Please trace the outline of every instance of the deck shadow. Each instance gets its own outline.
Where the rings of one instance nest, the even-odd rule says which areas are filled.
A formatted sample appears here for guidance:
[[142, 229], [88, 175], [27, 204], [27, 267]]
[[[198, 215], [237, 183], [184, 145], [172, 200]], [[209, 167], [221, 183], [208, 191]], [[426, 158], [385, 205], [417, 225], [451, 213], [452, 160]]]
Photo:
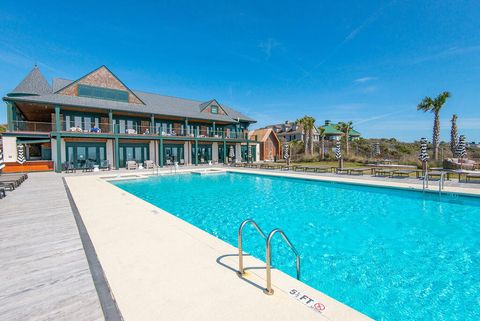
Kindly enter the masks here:
[[[235, 275], [242, 280], [255, 287], [263, 291], [266, 288], [250, 280], [245, 278], [239, 274], [237, 269], [228, 264], [222, 261], [226, 258], [231, 257], [237, 257], [238, 259], [238, 254], [226, 254], [221, 256], [220, 256], [216, 259], [216, 263], [226, 268], [235, 273]], [[265, 267], [261, 266], [253, 266], [255, 267], [249, 267], [243, 269], [245, 270], [265, 270]], [[244, 256], [250, 256], [252, 255], [244, 254]]]

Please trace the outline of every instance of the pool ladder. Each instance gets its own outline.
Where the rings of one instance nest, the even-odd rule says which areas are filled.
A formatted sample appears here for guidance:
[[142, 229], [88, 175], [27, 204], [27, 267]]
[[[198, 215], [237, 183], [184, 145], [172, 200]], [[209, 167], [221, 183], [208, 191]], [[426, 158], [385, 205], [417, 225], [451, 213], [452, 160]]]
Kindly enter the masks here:
[[296, 271], [297, 279], [300, 280], [300, 257], [298, 252], [290, 241], [286, 235], [281, 229], [277, 228], [273, 229], [267, 236], [253, 219], [245, 219], [241, 224], [238, 230], [238, 242], [239, 264], [239, 269], [237, 273], [241, 276], [245, 275], [245, 271], [243, 263], [243, 228], [248, 224], [254, 225], [254, 227], [266, 242], [266, 287], [263, 292], [268, 295], [272, 295], [274, 291], [271, 284], [271, 241], [275, 234], [279, 233], [283, 239], [295, 255], [296, 257]]

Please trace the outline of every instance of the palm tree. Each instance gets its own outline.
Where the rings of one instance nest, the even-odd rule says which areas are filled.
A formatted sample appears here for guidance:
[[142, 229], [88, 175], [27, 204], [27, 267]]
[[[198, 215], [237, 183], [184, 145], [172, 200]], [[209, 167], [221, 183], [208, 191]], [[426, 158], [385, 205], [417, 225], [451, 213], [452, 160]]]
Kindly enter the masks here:
[[458, 117], [456, 116], [458, 115], [454, 114], [452, 115], [451, 124], [451, 137], [450, 146], [452, 153], [452, 154], [455, 158], [456, 153], [457, 143], [458, 140], [457, 135], [458, 137], [457, 130], [457, 126], [456, 122]]
[[318, 127], [318, 129], [321, 141], [321, 152], [320, 150], [321, 159], [324, 160], [325, 158], [325, 128], [323, 127]]
[[303, 134], [305, 149], [305, 154], [313, 154], [313, 130], [315, 126], [315, 118], [306, 115], [300, 119], [296, 120], [297, 124], [300, 124], [303, 128]]
[[417, 110], [421, 110], [425, 112], [430, 111], [434, 113], [434, 117], [433, 136], [432, 143], [434, 148], [433, 152], [433, 156], [434, 160], [438, 160], [439, 141], [440, 129], [440, 120], [439, 116], [441, 108], [442, 108], [446, 101], [450, 96], [450, 92], [445, 91], [440, 94], [434, 99], [430, 97], [426, 97], [421, 101], [417, 107]]
[[352, 121], [348, 121], [350, 122], [340, 122], [336, 125], [336, 129], [340, 130], [343, 134], [343, 136], [345, 143], [345, 151], [347, 157], [349, 154], [349, 136], [350, 132], [353, 128], [353, 124]]

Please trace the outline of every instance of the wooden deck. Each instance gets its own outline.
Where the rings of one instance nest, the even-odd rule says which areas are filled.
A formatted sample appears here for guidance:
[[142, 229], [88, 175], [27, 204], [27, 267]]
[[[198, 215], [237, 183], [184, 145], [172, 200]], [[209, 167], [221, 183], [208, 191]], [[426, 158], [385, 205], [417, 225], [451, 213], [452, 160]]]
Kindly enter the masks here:
[[30, 173], [30, 178], [15, 191], [8, 193], [7, 197], [0, 200], [0, 320], [10, 321], [19, 320], [66, 320], [87, 321], [104, 320], [103, 314], [71, 208], [64, 187], [61, 175], [50, 173]]

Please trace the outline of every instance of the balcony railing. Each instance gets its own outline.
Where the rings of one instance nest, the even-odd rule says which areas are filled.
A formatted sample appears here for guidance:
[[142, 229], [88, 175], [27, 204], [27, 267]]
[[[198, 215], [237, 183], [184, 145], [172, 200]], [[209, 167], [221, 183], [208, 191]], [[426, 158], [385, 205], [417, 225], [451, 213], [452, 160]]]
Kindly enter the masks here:
[[[202, 128], [161, 128], [153, 128], [150, 126], [135, 125], [131, 126], [121, 126], [117, 124], [112, 125], [108, 123], [99, 123], [88, 126], [70, 123], [68, 124], [62, 121], [60, 127], [61, 131], [69, 133], [96, 134], [100, 134], [105, 133], [110, 134], [114, 132], [123, 135], [147, 135], [167, 137], [187, 137], [229, 139], [246, 139], [246, 133], [239, 131], [233, 131], [226, 129], [220, 129], [214, 130]], [[56, 130], [56, 124], [49, 122], [19, 121], [13, 121], [13, 131], [26, 132], [51, 132]]]
[[54, 129], [55, 125], [51, 123], [45, 122], [22, 121], [21, 121], [13, 121], [13, 131], [17, 132], [42, 132], [46, 133], [50, 132]]

